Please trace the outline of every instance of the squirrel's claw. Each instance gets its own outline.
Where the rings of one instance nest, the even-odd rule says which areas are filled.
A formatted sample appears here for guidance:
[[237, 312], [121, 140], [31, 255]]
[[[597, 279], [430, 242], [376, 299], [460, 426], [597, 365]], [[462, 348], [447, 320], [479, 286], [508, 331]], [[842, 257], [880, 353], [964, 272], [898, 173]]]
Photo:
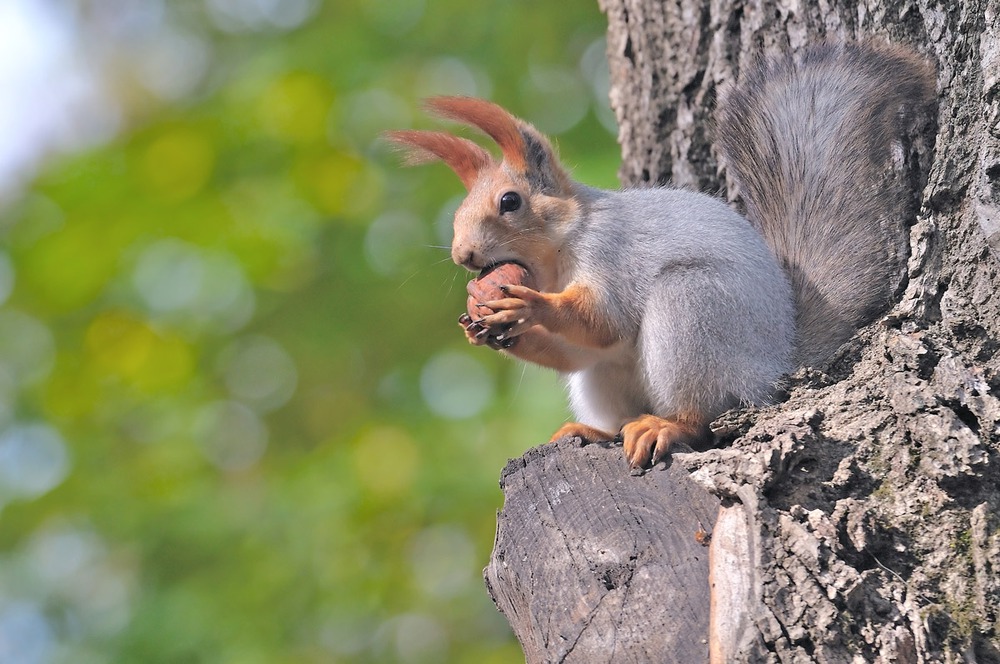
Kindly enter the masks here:
[[654, 453], [654, 448], [658, 448], [659, 456], [664, 455], [669, 448], [670, 442], [664, 434], [666, 430], [660, 430], [654, 427], [647, 428], [645, 423], [632, 422], [625, 425], [623, 429], [623, 443], [625, 455], [630, 467], [634, 469], [643, 468], [649, 466]]
[[499, 287], [502, 292], [509, 296], [529, 302], [536, 302], [544, 299], [544, 295], [538, 291], [522, 285], [516, 284], [507, 284]]
[[464, 314], [457, 319], [459, 325], [463, 330], [469, 343], [475, 345], [485, 345], [489, 342], [483, 337], [484, 333], [488, 332], [487, 328], [479, 321], [473, 320], [468, 314]]

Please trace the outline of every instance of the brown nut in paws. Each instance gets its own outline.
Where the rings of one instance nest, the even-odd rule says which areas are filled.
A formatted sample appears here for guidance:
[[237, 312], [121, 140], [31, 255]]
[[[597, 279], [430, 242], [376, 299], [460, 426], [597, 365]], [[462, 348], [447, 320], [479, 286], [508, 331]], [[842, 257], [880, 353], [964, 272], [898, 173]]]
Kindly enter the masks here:
[[467, 311], [472, 320], [478, 320], [487, 315], [494, 313], [490, 308], [483, 306], [478, 303], [501, 299], [508, 296], [499, 288], [504, 285], [522, 285], [534, 289], [533, 281], [528, 271], [522, 266], [516, 263], [509, 262], [499, 264], [485, 270], [475, 279], [469, 282], [467, 286], [467, 291], [469, 295], [467, 302]]

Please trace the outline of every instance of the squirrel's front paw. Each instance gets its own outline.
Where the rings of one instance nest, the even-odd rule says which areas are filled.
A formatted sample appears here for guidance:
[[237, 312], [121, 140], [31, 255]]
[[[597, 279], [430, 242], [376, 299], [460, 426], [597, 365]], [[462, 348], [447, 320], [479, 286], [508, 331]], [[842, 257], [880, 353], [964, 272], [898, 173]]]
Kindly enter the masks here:
[[475, 320], [467, 313], [460, 315], [458, 321], [459, 325], [463, 330], [467, 339], [471, 344], [479, 346], [487, 346], [496, 350], [507, 349], [512, 347], [516, 341], [516, 337], [499, 337], [506, 331], [506, 327], [495, 329], [486, 327], [481, 321]]
[[544, 294], [523, 285], [501, 285], [501, 290], [507, 297], [482, 303], [482, 305], [495, 312], [485, 316], [478, 322], [490, 330], [499, 330], [495, 337], [501, 342], [514, 338], [536, 324], [543, 324], [548, 303]]

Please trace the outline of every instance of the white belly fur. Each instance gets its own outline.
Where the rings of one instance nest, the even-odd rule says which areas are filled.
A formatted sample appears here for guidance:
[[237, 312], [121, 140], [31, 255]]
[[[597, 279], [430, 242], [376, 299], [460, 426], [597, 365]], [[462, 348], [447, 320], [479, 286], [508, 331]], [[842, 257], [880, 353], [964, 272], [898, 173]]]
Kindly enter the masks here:
[[635, 360], [634, 353], [619, 347], [598, 363], [586, 369], [566, 375], [570, 406], [578, 422], [612, 433], [617, 433], [625, 422], [648, 411], [646, 394], [647, 388], [643, 374]]

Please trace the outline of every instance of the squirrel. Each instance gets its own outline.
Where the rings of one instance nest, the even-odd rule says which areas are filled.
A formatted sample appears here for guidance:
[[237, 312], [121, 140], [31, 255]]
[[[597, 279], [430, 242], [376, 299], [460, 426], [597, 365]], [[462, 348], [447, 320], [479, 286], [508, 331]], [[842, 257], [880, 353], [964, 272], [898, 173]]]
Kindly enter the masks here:
[[638, 469], [660, 461], [677, 442], [702, 450], [713, 441], [709, 423], [732, 406], [769, 404], [784, 376], [800, 365], [819, 365], [858, 330], [887, 310], [904, 276], [908, 252], [906, 206], [899, 187], [885, 184], [903, 157], [902, 141], [908, 127], [935, 99], [934, 68], [913, 52], [901, 46], [849, 43], [812, 46], [798, 57], [759, 61], [743, 75], [717, 108], [717, 141], [722, 163], [745, 203], [745, 217], [712, 195], [663, 187], [606, 191], [574, 182], [560, 163], [551, 142], [534, 127], [491, 102], [469, 97], [436, 97], [426, 102], [433, 114], [481, 129], [501, 148], [502, 161], [472, 141], [444, 132], [420, 130], [387, 131], [386, 137], [404, 149], [411, 164], [440, 159], [456, 173], [469, 193], [455, 213], [451, 259], [475, 273], [513, 261], [530, 275], [534, 289], [520, 283], [501, 286], [503, 297], [482, 303], [494, 313], [458, 319], [469, 341], [558, 371], [564, 376], [575, 421], [563, 425], [550, 440], [574, 435], [589, 442], [622, 440], [627, 463]]

